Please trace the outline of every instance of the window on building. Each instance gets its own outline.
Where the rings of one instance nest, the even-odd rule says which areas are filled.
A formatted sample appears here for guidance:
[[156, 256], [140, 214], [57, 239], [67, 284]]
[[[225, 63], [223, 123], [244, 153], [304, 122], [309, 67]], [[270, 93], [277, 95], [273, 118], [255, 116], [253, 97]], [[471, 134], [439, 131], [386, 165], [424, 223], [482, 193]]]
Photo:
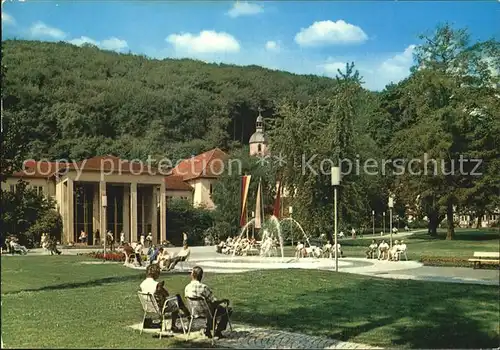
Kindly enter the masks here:
[[260, 144], [258, 144], [258, 152], [260, 153], [262, 150], [262, 145]]
[[15, 185], [10, 185], [10, 192], [15, 192]]
[[38, 186], [38, 193], [39, 195], [43, 195], [44, 192], [43, 187], [44, 186]]
[[213, 191], [213, 185], [211, 184], [210, 183], [209, 190], [210, 195], [212, 195]]

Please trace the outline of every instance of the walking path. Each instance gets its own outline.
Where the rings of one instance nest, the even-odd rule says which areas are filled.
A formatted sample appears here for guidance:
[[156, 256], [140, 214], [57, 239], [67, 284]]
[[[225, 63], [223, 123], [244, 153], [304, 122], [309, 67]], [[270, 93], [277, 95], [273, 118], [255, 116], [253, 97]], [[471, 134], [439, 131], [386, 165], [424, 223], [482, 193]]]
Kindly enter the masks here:
[[[344, 272], [386, 278], [459, 283], [493, 285], [500, 285], [500, 270], [492, 270], [451, 267], [428, 267], [417, 261], [401, 261], [397, 262], [376, 260], [361, 258], [340, 258], [338, 268], [340, 272]], [[331, 259], [314, 259], [306, 258], [299, 261], [292, 258], [282, 258], [234, 257], [217, 254], [214, 246], [202, 246], [200, 247], [191, 247], [191, 256], [189, 261], [182, 265], [186, 271], [196, 264], [203, 266], [206, 272], [227, 273], [240, 273], [265, 269], [286, 269], [295, 268], [308, 269], [335, 270], [335, 262]], [[75, 255], [81, 253], [90, 252], [90, 248], [84, 249], [75, 248], [71, 249], [62, 249], [64, 255]], [[422, 231], [403, 232], [393, 235], [393, 239], [400, 239]], [[32, 249], [28, 255], [36, 255], [47, 254], [43, 249]], [[168, 250], [175, 253], [182, 248], [172, 248]], [[137, 269], [145, 269], [144, 266]], [[385, 234], [384, 238], [390, 236]]]
[[[262, 328], [239, 324], [233, 324], [233, 332], [226, 332], [227, 338], [215, 341], [215, 346], [225, 348], [267, 349], [381, 349], [383, 348], [358, 343], [346, 342], [324, 337], [313, 336], [302, 334]], [[200, 330], [204, 328], [205, 324], [204, 320], [196, 320], [193, 325], [189, 340], [191, 342], [208, 342], [209, 340], [201, 334]], [[146, 329], [142, 332], [151, 334], [158, 333], [157, 329]], [[173, 335], [180, 340], [185, 340], [186, 336], [182, 334]], [[140, 330], [141, 323], [129, 327], [135, 330]]]

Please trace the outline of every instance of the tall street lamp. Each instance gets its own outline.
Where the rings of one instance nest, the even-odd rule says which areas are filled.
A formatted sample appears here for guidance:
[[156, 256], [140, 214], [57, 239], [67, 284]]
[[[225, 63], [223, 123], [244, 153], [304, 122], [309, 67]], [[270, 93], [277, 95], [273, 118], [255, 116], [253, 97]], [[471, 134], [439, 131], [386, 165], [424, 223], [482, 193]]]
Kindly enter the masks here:
[[335, 265], [335, 271], [338, 272], [338, 256], [337, 235], [337, 226], [338, 228], [337, 221], [337, 189], [340, 184], [340, 167], [332, 167], [331, 170], [331, 184], [334, 188], [334, 243]]
[[390, 218], [390, 246], [392, 249], [393, 241], [392, 234], [393, 236], [392, 227], [392, 212], [394, 205], [394, 199], [392, 195], [389, 198], [388, 204], [389, 208]]
[[[293, 227], [292, 222], [290, 222], [290, 229], [291, 241], [293, 247], [294, 245], [294, 240], [293, 231]], [[288, 210], [290, 218], [290, 219], [292, 219], [293, 209], [293, 207], [291, 206], [289, 206], [289, 210]], [[291, 221], [293, 220], [291, 220], [289, 220]]]
[[[103, 255], [105, 261], [106, 255], [106, 250], [107, 232], [107, 226], [105, 221], [102, 225], [102, 226], [104, 229], [102, 235], [104, 236]], [[107, 197], [106, 195], [102, 195], [102, 200], [101, 202], [104, 213], [106, 213], [107, 203]], [[101, 217], [106, 218], [106, 215], [102, 215]]]
[[386, 228], [385, 223], [385, 219], [386, 213], [384, 209], [383, 216], [383, 234], [385, 234], [385, 226]]
[[375, 234], [375, 212], [376, 211], [372, 210], [372, 232], [374, 236]]

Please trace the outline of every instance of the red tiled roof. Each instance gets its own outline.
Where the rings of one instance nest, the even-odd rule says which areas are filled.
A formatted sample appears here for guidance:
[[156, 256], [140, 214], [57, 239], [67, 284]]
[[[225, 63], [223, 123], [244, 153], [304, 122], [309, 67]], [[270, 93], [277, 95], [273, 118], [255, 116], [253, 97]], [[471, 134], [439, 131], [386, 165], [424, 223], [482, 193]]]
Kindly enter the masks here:
[[212, 178], [217, 178], [222, 172], [224, 166], [224, 162], [228, 156], [227, 154], [218, 148], [205, 152], [197, 156], [182, 161], [172, 170], [172, 174], [182, 176], [184, 181], [205, 177]]
[[172, 190], [189, 191], [193, 191], [193, 189], [190, 185], [185, 182], [184, 181], [182, 176], [172, 175], [170, 175], [165, 177], [166, 190]]
[[105, 156], [99, 156], [84, 160], [76, 163], [76, 166], [71, 163], [69, 167], [81, 169], [87, 171], [103, 171], [115, 173], [130, 173], [134, 175], [140, 175], [147, 174], [154, 175], [158, 173], [157, 168], [152, 167], [148, 167], [148, 163], [144, 162], [131, 162], [112, 155]]
[[26, 160], [23, 164], [23, 170], [16, 172], [14, 172], [12, 176], [16, 177], [37, 178], [49, 178], [53, 176], [58, 170], [65, 167], [66, 163], [61, 163], [44, 161]]

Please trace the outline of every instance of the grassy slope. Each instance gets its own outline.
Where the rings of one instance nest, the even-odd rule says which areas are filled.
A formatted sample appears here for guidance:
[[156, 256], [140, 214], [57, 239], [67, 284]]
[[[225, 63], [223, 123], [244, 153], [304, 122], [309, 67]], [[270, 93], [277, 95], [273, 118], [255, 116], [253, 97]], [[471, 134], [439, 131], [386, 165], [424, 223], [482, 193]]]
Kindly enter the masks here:
[[[292, 270], [281, 270], [230, 275], [207, 274], [206, 282], [212, 286], [217, 295], [230, 297], [235, 308], [234, 321], [301, 332], [374, 345], [413, 348], [497, 347], [499, 339], [498, 319], [499, 311], [497, 287], [379, 279], [320, 271]], [[118, 347], [151, 348], [159, 346], [186, 346], [168, 339], [160, 340], [128, 330], [126, 326], [137, 322], [142, 318], [140, 306], [135, 293], [144, 273], [117, 265], [83, 265], [79, 263], [84, 258], [67, 256], [56, 257], [43, 256], [39, 257], [2, 257], [2, 325], [3, 339], [8, 347]], [[188, 279], [186, 275], [162, 275], [171, 292], [181, 292]]]

